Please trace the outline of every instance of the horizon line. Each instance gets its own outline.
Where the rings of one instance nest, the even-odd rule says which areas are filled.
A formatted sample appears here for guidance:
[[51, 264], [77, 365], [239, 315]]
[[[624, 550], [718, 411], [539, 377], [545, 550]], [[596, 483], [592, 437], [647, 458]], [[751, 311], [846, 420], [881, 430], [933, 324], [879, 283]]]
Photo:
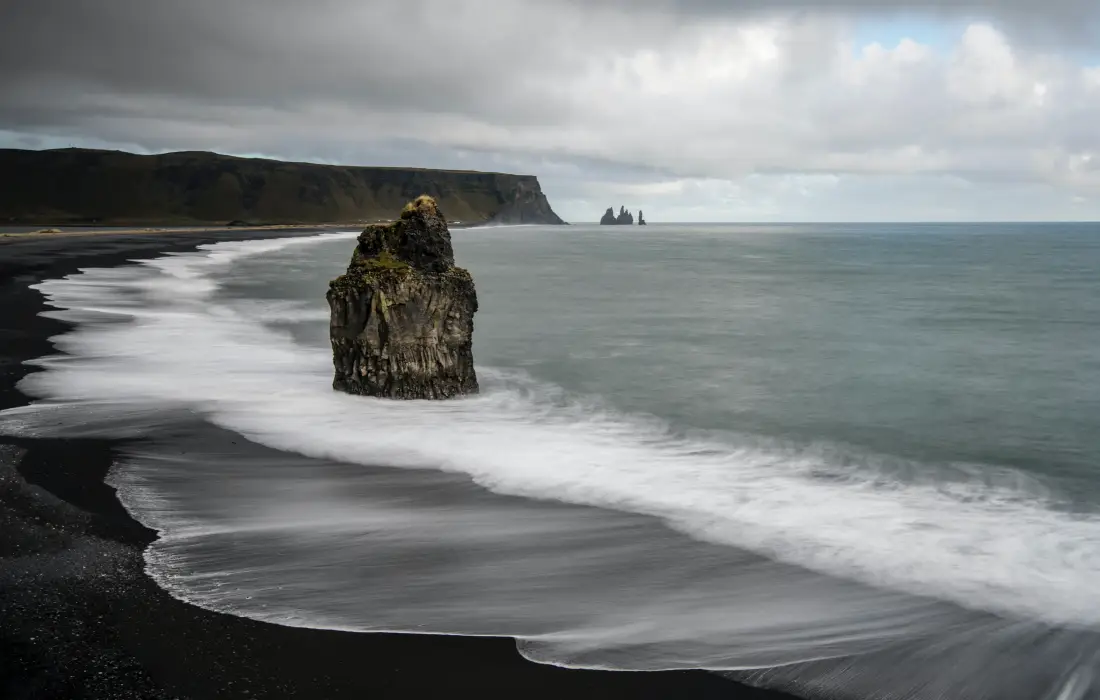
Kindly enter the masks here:
[[[1010, 220], [975, 219], [971, 220], [811, 220], [789, 221], [741, 220], [711, 221], [647, 221], [645, 226], [678, 225], [777, 225], [781, 226], [794, 225], [843, 224], [874, 225], [921, 225], [1000, 224], [1100, 224], [1100, 219], [1067, 219], [1063, 220], [1047, 219], [1018, 219]], [[589, 224], [605, 226], [609, 228], [638, 228], [639, 224], [613, 224], [603, 225], [597, 220], [573, 220], [569, 224]]]

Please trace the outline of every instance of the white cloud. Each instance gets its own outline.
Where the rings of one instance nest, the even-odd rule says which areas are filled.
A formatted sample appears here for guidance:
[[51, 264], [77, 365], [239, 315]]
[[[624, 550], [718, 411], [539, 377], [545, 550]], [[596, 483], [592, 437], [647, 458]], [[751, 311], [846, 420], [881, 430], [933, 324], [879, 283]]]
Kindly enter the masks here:
[[1092, 91], [1100, 91], [1100, 66], [1082, 68], [1082, 79], [1086, 86], [1087, 90]]

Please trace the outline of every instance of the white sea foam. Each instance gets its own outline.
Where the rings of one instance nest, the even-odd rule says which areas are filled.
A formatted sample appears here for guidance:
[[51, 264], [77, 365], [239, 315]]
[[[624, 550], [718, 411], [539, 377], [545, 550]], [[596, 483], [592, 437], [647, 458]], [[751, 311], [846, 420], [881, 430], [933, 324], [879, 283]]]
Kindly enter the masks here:
[[[832, 461], [832, 450], [813, 446], [791, 447], [731, 435], [685, 436], [652, 418], [628, 415], [518, 374], [479, 368], [485, 390], [479, 397], [447, 402], [390, 402], [342, 395], [329, 390], [331, 367], [327, 347], [303, 347], [262, 322], [267, 316], [214, 302], [212, 270], [243, 257], [355, 234], [214, 244], [197, 253], [168, 256], [127, 268], [88, 271], [38, 285], [61, 317], [83, 323], [104, 315], [129, 318], [129, 323], [87, 323], [57, 341], [68, 356], [37, 361], [49, 371], [29, 375], [20, 388], [51, 401], [104, 406], [184, 408], [271, 447], [345, 462], [461, 472], [495, 492], [650, 514], [701, 539], [742, 547], [785, 562], [834, 575], [955, 602], [971, 608], [1013, 613], [1061, 624], [1100, 626], [1100, 516], [1062, 511], [1039, 488], [1001, 478], [991, 484], [979, 467], [976, 478], [943, 484], [902, 482], [862, 475]], [[7, 412], [1, 425], [5, 430], [44, 431], [30, 419], [42, 405]], [[848, 456], [874, 467], [875, 455]]]

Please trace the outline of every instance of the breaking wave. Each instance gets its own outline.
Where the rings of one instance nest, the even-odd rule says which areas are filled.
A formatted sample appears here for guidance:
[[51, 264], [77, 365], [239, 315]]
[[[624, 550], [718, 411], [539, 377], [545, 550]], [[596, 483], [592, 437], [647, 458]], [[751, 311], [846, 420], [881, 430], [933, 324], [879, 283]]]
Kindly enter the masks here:
[[[43, 400], [0, 415], [0, 430], [30, 435], [91, 433], [147, 436], [111, 476], [129, 510], [162, 533], [147, 555], [151, 575], [176, 595], [207, 607], [288, 624], [346, 629], [516, 636], [528, 657], [548, 663], [605, 668], [772, 668], [742, 676], [752, 682], [814, 693], [907, 688], [917, 698], [935, 686], [901, 659], [920, 657], [949, 692], [998, 663], [1006, 667], [981, 690], [1032, 688], [1088, 696], [1100, 609], [1100, 514], [1070, 509], [1056, 490], [1023, 473], [990, 465], [920, 464], [837, 445], [787, 443], [734, 432], [692, 431], [649, 416], [622, 413], [600, 397], [579, 396], [519, 372], [481, 367], [482, 395], [450, 402], [392, 402], [332, 392], [328, 347], [303, 343], [277, 324], [325, 319], [324, 301], [219, 300], [217, 272], [243, 259], [350, 237], [351, 233], [217, 245], [119, 268], [90, 270], [37, 285], [58, 317], [77, 326], [54, 340], [62, 355], [41, 359], [19, 388]], [[246, 449], [223, 436], [196, 443], [197, 423], [212, 424], [279, 452]], [[826, 660], [842, 658], [847, 676]]]

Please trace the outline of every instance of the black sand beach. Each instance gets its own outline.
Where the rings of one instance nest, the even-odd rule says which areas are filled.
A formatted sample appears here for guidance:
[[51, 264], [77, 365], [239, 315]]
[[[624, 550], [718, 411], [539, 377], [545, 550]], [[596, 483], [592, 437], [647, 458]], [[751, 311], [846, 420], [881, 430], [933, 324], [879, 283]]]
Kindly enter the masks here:
[[[157, 535], [130, 518], [103, 480], [121, 443], [101, 440], [0, 440], [0, 697], [26, 699], [65, 698], [309, 698], [432, 697], [474, 694], [481, 697], [718, 698], [778, 698], [784, 696], [742, 687], [706, 672], [621, 673], [568, 670], [535, 664], [520, 657], [512, 639], [346, 633], [284, 627], [206, 611], [174, 599], [143, 574], [142, 550]], [[64, 331], [64, 323], [37, 316], [44, 308], [40, 294], [27, 286], [42, 278], [62, 276], [83, 267], [109, 266], [215, 241], [303, 235], [299, 230], [42, 237], [0, 241], [0, 409], [18, 406], [27, 400], [14, 386], [29, 369], [22, 362], [54, 351], [48, 338]]]

